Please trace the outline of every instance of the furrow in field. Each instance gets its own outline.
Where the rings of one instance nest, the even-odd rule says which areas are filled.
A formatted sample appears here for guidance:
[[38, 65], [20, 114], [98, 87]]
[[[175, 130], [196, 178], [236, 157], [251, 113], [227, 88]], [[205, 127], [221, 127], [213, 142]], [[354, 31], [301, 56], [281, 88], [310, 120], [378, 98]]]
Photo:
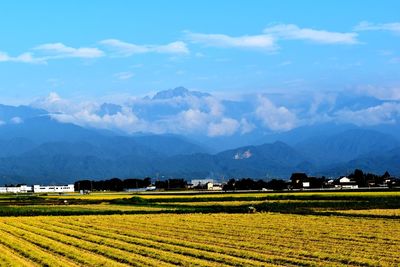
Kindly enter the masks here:
[[18, 255], [18, 257], [25, 258], [31, 261], [35, 264], [43, 266], [75, 266], [77, 265], [61, 256], [54, 253], [46, 248], [44, 248], [42, 244], [36, 244], [32, 242], [32, 240], [27, 239], [26, 236], [22, 236], [15, 235], [14, 231], [9, 229], [8, 225], [2, 225], [1, 230], [1, 236], [0, 243], [9, 248], [15, 251]]
[[[187, 241], [192, 238], [183, 235], [181, 239], [177, 239], [172, 232], [168, 237], [160, 236], [158, 231], [157, 235], [149, 234], [148, 229], [126, 228], [128, 227], [122, 228], [113, 226], [107, 223], [103, 226], [98, 224], [80, 225], [82, 223], [75, 224], [72, 222], [59, 222], [60, 226], [66, 224], [70, 227], [74, 227], [79, 231], [83, 231], [83, 230], [97, 234], [105, 235], [106, 231], [108, 236], [112, 236], [118, 239], [124, 240], [131, 243], [133, 238], [134, 241], [142, 239], [145, 243], [149, 244], [150, 241], [155, 242], [153, 246], [161, 246], [161, 244], [169, 244], [182, 247], [196, 249], [202, 251], [229, 255], [235, 257], [246, 259], [250, 259], [255, 262], [260, 262], [260, 264], [275, 264], [280, 265], [282, 264], [286, 266], [291, 263], [297, 265], [304, 265], [306, 266], [313, 263], [310, 258], [293, 255], [290, 257], [283, 255], [281, 251], [278, 253], [271, 253], [271, 249], [265, 250], [261, 250], [257, 252], [252, 252], [243, 248], [230, 248], [224, 245], [198, 242]], [[154, 230], [149, 232], [154, 233]]]
[[[339, 263], [350, 261], [348, 257], [333, 257], [332, 254], [322, 252], [317, 250], [322, 244], [317, 244], [316, 252], [310, 253], [310, 249], [312, 249], [314, 245], [314, 241], [304, 242], [301, 244], [305, 244], [309, 247], [302, 249], [302, 246], [294, 246], [291, 244], [288, 246], [283, 244], [288, 244], [287, 239], [272, 240], [264, 239], [268, 240], [271, 245], [267, 244], [264, 245], [259, 242], [245, 242], [245, 240], [231, 240], [222, 244], [227, 236], [218, 238], [208, 236], [203, 238], [204, 232], [202, 230], [199, 236], [204, 239], [201, 242], [213, 245], [219, 245], [224, 248], [235, 247], [235, 244], [241, 244], [236, 246], [236, 248], [240, 249], [244, 252], [251, 251], [262, 253], [266, 251], [268, 255], [275, 253], [276, 256], [283, 256], [286, 258], [292, 258], [305, 261], [304, 263], [309, 262], [312, 258], [314, 261], [340, 262]], [[368, 261], [366, 259], [357, 257], [353, 255], [353, 261], [359, 265], [365, 264], [368, 265]], [[192, 232], [182, 236], [182, 240], [193, 240], [196, 235], [196, 231], [193, 230]], [[162, 236], [163, 234], [161, 228], [156, 229], [152, 229], [147, 226], [147, 229], [143, 231], [152, 232], [157, 231], [157, 236]], [[172, 229], [170, 233], [167, 233], [166, 236], [171, 235], [175, 237], [181, 236], [176, 232], [172, 232], [175, 229], [180, 228], [175, 223], [174, 229]], [[132, 225], [131, 231], [127, 231], [130, 233], [134, 233], [140, 231], [140, 226], [138, 229], [137, 225]], [[130, 229], [129, 225], [120, 226], [116, 225], [117, 229]], [[254, 243], [257, 243], [257, 249], [248, 248], [254, 245]], [[250, 239], [255, 240], [252, 236]], [[135, 223], [137, 223], [136, 219]]]
[[[76, 266], [77, 263], [82, 265], [89, 266], [98, 266], [102, 265], [111, 266], [127, 266], [127, 265], [95, 253], [91, 253], [85, 250], [84, 246], [77, 248], [72, 243], [67, 244], [51, 237], [46, 237], [41, 235], [32, 229], [27, 230], [23, 228], [21, 224], [14, 223], [6, 223], [10, 231], [9, 233], [19, 237], [23, 237], [30, 242], [35, 245], [47, 250], [53, 254], [53, 255], [47, 258], [52, 259], [53, 263], [49, 264], [43, 264], [50, 266], [67, 266], [69, 265]], [[65, 257], [69, 258], [68, 262], [64, 262]], [[71, 260], [75, 262], [74, 264]]]
[[[247, 227], [250, 228], [259, 221], [252, 222], [258, 218], [271, 220], [270, 224], [282, 225], [282, 229], [272, 230], [268, 229], [269, 234], [265, 235], [254, 233], [250, 234], [245, 230], [241, 231], [241, 235], [234, 239], [229, 241], [233, 244], [237, 243], [244, 246], [247, 239], [251, 243], [261, 245], [266, 242], [276, 245], [285, 245], [290, 247], [299, 253], [304, 249], [304, 256], [310, 255], [310, 251], [315, 252], [316, 256], [324, 258], [338, 258], [338, 262], [345, 262], [351, 259], [359, 260], [361, 265], [364, 261], [367, 265], [370, 257], [372, 260], [378, 256], [384, 259], [397, 259], [398, 243], [387, 238], [388, 233], [386, 229], [398, 229], [398, 225], [395, 221], [385, 222], [385, 220], [372, 221], [368, 227], [371, 227], [369, 235], [381, 241], [382, 246], [365, 240], [362, 242], [351, 244], [355, 249], [350, 250], [340, 242], [331, 244], [331, 235], [342, 232], [348, 236], [359, 234], [365, 235], [366, 234], [363, 230], [364, 225], [358, 221], [354, 222], [345, 218], [341, 218], [339, 228], [329, 229], [336, 223], [326, 220], [322, 220], [312, 217], [312, 220], [307, 219], [303, 224], [297, 224], [297, 228], [295, 226], [285, 227], [284, 223], [288, 224], [288, 220], [276, 220], [282, 217], [289, 219], [289, 224], [296, 224], [297, 222], [290, 222], [291, 216], [286, 215], [272, 216], [268, 214], [262, 214], [252, 217], [248, 215], [229, 215], [218, 214], [218, 216], [212, 215], [195, 215], [175, 216], [185, 221], [189, 221], [193, 217], [203, 216], [207, 221], [217, 221], [220, 215], [224, 221], [232, 221], [232, 217], [237, 222], [237, 217], [247, 219], [252, 218]], [[182, 224], [180, 220], [173, 220], [173, 218], [167, 220], [163, 220], [163, 225], [156, 224], [159, 220], [154, 217], [144, 216], [147, 220], [136, 220], [132, 222], [123, 219], [115, 221], [123, 221], [126, 225], [120, 227], [128, 227], [129, 223], [134, 227], [140, 222], [151, 229], [154, 224], [158, 229], [162, 229], [169, 224], [173, 225], [170, 231], [179, 231], [182, 229], [188, 229], [188, 226], [192, 226], [187, 233], [188, 237], [196, 236], [196, 232], [202, 233], [199, 236], [207, 235], [212, 227], [200, 231], [198, 225], [202, 225], [201, 221], [194, 223], [186, 224]], [[231, 238], [230, 233], [233, 231], [223, 231], [224, 228], [217, 225], [213, 228], [219, 230], [222, 240]], [[387, 224], [387, 227], [382, 228], [380, 233], [373, 229], [378, 224]], [[292, 235], [286, 235], [285, 232], [292, 232]], [[367, 251], [361, 254], [357, 251]], [[206, 238], [213, 238], [209, 236]]]
[[160, 266], [167, 265], [169, 266], [195, 264], [201, 266], [210, 266], [211, 262], [204, 261], [200, 259], [187, 257], [183, 256], [178, 253], [170, 253], [157, 248], [125, 243], [113, 238], [91, 235], [83, 231], [81, 232], [73, 231], [66, 228], [58, 228], [50, 224], [45, 224], [25, 222], [27, 228], [33, 228], [40, 233], [47, 236], [52, 236], [60, 240], [61, 239], [60, 235], [64, 235], [66, 239], [70, 239], [72, 243], [74, 239], [82, 239], [87, 243], [91, 243], [92, 246], [95, 245], [106, 247], [110, 251], [114, 251], [114, 256], [125, 253], [130, 264], [136, 264], [140, 258], [141, 259], [140, 264], [143, 264], [155, 266]]
[[36, 266], [40, 266], [40, 265], [19, 254], [18, 253], [17, 251], [9, 247], [3, 246], [5, 245], [0, 244], [0, 266], [18, 267], [23, 266], [32, 267]]
[[[297, 228], [293, 228], [281, 227], [281, 229], [275, 229], [271, 227], [265, 227], [264, 231], [256, 232], [244, 229], [241, 231], [236, 230], [234, 231], [222, 231], [219, 229], [233, 229], [220, 225], [215, 225], [212, 227], [198, 227], [187, 230], [189, 225], [201, 225], [201, 222], [180, 225], [180, 227], [175, 227], [180, 222], [171, 222], [175, 232], [186, 233], [200, 231], [205, 236], [224, 236], [224, 240], [239, 240], [243, 241], [247, 239], [252, 240], [256, 238], [260, 240], [270, 240], [276, 242], [277, 240], [276, 232], [280, 233], [277, 239], [291, 239], [290, 246], [297, 247], [305, 242], [313, 243], [318, 242], [318, 243], [325, 242], [327, 246], [337, 244], [342, 244], [344, 239], [345, 240], [355, 246], [365, 247], [366, 240], [369, 244], [369, 238], [374, 238], [376, 234], [375, 225], [371, 230], [372, 235], [368, 236], [362, 228], [358, 230], [356, 223], [347, 221], [345, 226], [340, 225], [336, 228], [331, 224], [326, 226], [329, 231], [325, 229], [315, 229], [315, 231], [311, 231], [307, 225], [297, 225]], [[370, 248], [371, 252], [375, 252], [377, 246], [395, 246], [399, 243], [394, 239], [381, 238], [375, 241]], [[159, 229], [171, 229], [171, 226], [167, 224], [153, 224], [148, 227], [155, 227]], [[361, 236], [358, 241], [348, 237], [350, 237], [357, 234]], [[310, 232], [307, 236], [303, 230], [299, 231], [302, 228]], [[343, 237], [336, 237], [333, 235], [342, 233]], [[284, 225], [285, 222], [277, 222], [278, 225]], [[306, 235], [304, 239], [298, 237], [303, 235]], [[382, 251], [383, 255], [388, 251]], [[241, 232], [239, 234], [235, 232]], [[385, 232], [381, 234], [386, 234]]]
[[207, 266], [213, 265], [220, 266], [223, 264], [231, 264], [245, 266], [258, 266], [265, 265], [265, 262], [260, 262], [256, 260], [241, 259], [219, 253], [215, 253], [183, 246], [179, 246], [161, 242], [156, 242], [147, 237], [141, 238], [134, 236], [128, 236], [116, 234], [109, 231], [105, 228], [97, 230], [83, 227], [76, 227], [72, 229], [75, 226], [65, 227], [67, 225], [63, 225], [56, 229], [56, 223], [51, 226], [46, 224], [46, 227], [50, 227], [54, 231], [62, 231], [69, 227], [68, 233], [75, 236], [81, 235], [85, 231], [85, 237], [91, 239], [101, 237], [106, 243], [109, 238], [110, 245], [114, 245], [117, 243], [121, 242], [120, 247], [126, 249], [132, 244], [136, 246], [141, 246], [144, 248], [156, 248], [165, 252], [171, 252], [173, 257], [178, 257], [179, 255], [183, 255], [188, 263], [192, 264], [196, 263], [200, 265]]
[[[349, 264], [348, 258], [334, 258], [330, 255], [326, 253], [311, 253], [306, 250], [292, 250], [277, 248], [274, 246], [269, 245], [259, 249], [256, 254], [248, 250], [243, 241], [235, 241], [241, 245], [233, 250], [227, 247], [227, 243], [223, 244], [211, 244], [208, 247], [205, 243], [187, 242], [187, 240], [191, 239], [197, 234], [195, 233], [190, 234], [192, 235], [182, 236], [181, 240], [175, 238], [175, 233], [169, 233], [173, 236], [163, 240], [160, 234], [161, 229], [157, 231], [157, 236], [153, 235], [143, 235], [142, 231], [142, 238], [148, 240], [153, 240], [159, 242], [172, 243], [176, 242], [181, 243], [180, 245], [191, 247], [204, 250], [213, 249], [211, 250], [225, 253], [233, 256], [237, 256], [260, 261], [271, 262], [276, 264], [283, 263], [287, 265], [291, 262], [296, 262], [296, 265], [303, 265], [314, 264], [317, 262], [324, 262], [331, 263], [336, 262]], [[134, 224], [131, 229], [128, 226], [120, 227], [114, 225], [113, 227], [111, 222], [106, 224], [106, 228], [101, 228], [97, 230], [110, 232], [111, 228], [114, 228], [113, 232], [119, 233], [130, 236], [138, 237], [141, 231]], [[351, 261], [359, 265], [369, 265], [365, 261], [365, 259], [358, 259], [358, 261], [355, 260]], [[95, 227], [96, 229], [100, 227], [98, 222], [96, 225], [92, 224], [81, 226], [87, 229]], [[145, 232], [154, 232], [156, 231], [142, 230]], [[239, 249], [243, 249], [238, 254]], [[67, 223], [75, 223], [70, 221]], [[160, 236], [161, 240], [157, 240]], [[66, 223], [64, 220], [62, 223]]]

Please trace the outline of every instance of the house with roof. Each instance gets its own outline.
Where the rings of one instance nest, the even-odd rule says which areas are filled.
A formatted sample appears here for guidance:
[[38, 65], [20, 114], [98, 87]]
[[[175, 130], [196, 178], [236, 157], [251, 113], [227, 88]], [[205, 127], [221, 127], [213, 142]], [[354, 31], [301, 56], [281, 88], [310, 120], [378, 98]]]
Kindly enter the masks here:
[[358, 185], [356, 181], [349, 178], [345, 176], [338, 179], [334, 182], [335, 188], [348, 189], [357, 189], [358, 187]]

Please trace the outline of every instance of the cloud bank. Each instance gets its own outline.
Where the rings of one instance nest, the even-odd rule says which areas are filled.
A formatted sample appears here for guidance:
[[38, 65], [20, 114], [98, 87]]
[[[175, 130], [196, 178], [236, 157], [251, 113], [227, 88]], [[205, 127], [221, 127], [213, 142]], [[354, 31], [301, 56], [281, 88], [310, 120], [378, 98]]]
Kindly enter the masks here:
[[[303, 28], [295, 24], [276, 24], [265, 28], [260, 34], [232, 36], [224, 33], [205, 33], [185, 31], [183, 38], [189, 41], [192, 45], [199, 44], [207, 47], [230, 48], [234, 48], [273, 52], [279, 50], [279, 42], [291, 40], [293, 41], [300, 40], [320, 44], [327, 44], [350, 45], [359, 44], [357, 32], [339, 32], [309, 28]], [[8, 53], [0, 51], [0, 62], [39, 63], [46, 63], [50, 60], [70, 58], [87, 59], [92, 59], [104, 57], [129, 57], [138, 54], [147, 54], [151, 53], [177, 55], [190, 55], [190, 50], [188, 44], [182, 40], [178, 40], [164, 44], [142, 44], [132, 43], [113, 38], [98, 41], [97, 44], [102, 48], [91, 46], [73, 47], [60, 42], [48, 43], [38, 45], [32, 48], [28, 51], [16, 56], [10, 56]], [[367, 22], [362, 22], [353, 29], [358, 32], [364, 31], [379, 30], [391, 31], [396, 33], [400, 33], [400, 23], [375, 24]], [[195, 55], [203, 55], [201, 52], [197, 51]]]
[[362, 126], [370, 126], [384, 124], [395, 124], [400, 122], [400, 102], [398, 96], [394, 94], [391, 99], [379, 98], [372, 89], [361, 91], [357, 89], [352, 93], [346, 92], [338, 92], [295, 94], [285, 95], [251, 94], [244, 97], [238, 96], [233, 100], [193, 91], [181, 87], [161, 92], [152, 97], [129, 97], [118, 103], [102, 103], [94, 101], [74, 101], [62, 98], [58, 94], [53, 92], [46, 97], [38, 99], [30, 105], [50, 111], [54, 118], [62, 122], [68, 122], [87, 127], [91, 127], [121, 131], [127, 133], [144, 132], [161, 134], [166, 133], [189, 135], [202, 135], [210, 137], [215, 137], [261, 133], [285, 132], [301, 126], [330, 122], [337, 123], [350, 123]]
[[99, 42], [104, 46], [111, 51], [114, 55], [119, 56], [126, 57], [131, 56], [135, 54], [153, 53], [176, 54], [189, 54], [189, 50], [186, 44], [182, 41], [178, 41], [163, 45], [139, 45], [122, 41], [115, 39], [107, 39]]
[[46, 43], [48, 44], [43, 44], [36, 47], [33, 49], [41, 52], [45, 54], [44, 58], [48, 60], [49, 59], [64, 58], [96, 58], [104, 56], [104, 52], [97, 48], [83, 47], [76, 48], [67, 46], [62, 43]]
[[319, 30], [308, 28], [301, 28], [294, 24], [278, 24], [264, 29], [264, 33], [275, 37], [276, 38], [286, 40], [302, 40], [309, 41], [321, 44], [342, 44], [349, 45], [358, 44], [359, 42], [357, 39], [358, 34], [353, 32], [347, 33], [335, 32], [323, 30]]
[[372, 23], [365, 21], [361, 22], [353, 29], [356, 31], [387, 31], [392, 32], [398, 34], [400, 34], [400, 22], [386, 23]]
[[234, 37], [223, 34], [213, 34], [195, 33], [187, 32], [186, 37], [193, 43], [197, 43], [202, 44], [207, 46], [227, 48], [235, 48], [254, 49], [271, 51], [276, 49], [275, 39], [271, 36], [265, 35], [255, 35], [251, 36], [247, 35]]

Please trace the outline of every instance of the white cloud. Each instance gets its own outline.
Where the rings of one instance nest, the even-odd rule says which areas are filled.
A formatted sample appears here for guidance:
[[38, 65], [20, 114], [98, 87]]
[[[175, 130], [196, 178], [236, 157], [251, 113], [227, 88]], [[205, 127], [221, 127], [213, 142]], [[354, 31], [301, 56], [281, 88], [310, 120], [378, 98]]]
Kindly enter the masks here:
[[106, 46], [110, 48], [119, 55], [122, 56], [130, 56], [134, 54], [146, 53], [149, 52], [147, 47], [133, 44], [125, 42], [115, 39], [108, 39], [100, 42], [101, 44]]
[[209, 124], [208, 129], [208, 136], [212, 137], [219, 136], [228, 136], [232, 135], [239, 129], [240, 125], [240, 124], [237, 120], [230, 118], [222, 118], [221, 121], [217, 122], [213, 122]]
[[19, 55], [15, 57], [10, 56], [6, 53], [2, 52], [0, 52], [0, 62], [13, 62], [24, 63], [41, 64], [46, 63], [46, 60], [43, 58], [37, 58], [32, 55], [32, 53], [24, 53]]
[[10, 119], [11, 123], [15, 124], [19, 124], [23, 123], [23, 119], [17, 116]]
[[0, 62], [2, 62], [9, 61], [10, 57], [5, 53], [4, 52], [0, 52]]
[[221, 102], [216, 98], [214, 97], [206, 97], [204, 100], [206, 105], [208, 106], [209, 111], [210, 115], [215, 116], [213, 117], [218, 117], [223, 115], [225, 109]]
[[252, 132], [256, 127], [253, 123], [249, 122], [247, 119], [243, 118], [242, 118], [240, 122], [240, 130], [241, 134], [244, 134]]
[[389, 31], [398, 34], [400, 34], [400, 22], [388, 23], [382, 23], [378, 24], [374, 23], [370, 23], [366, 21], [362, 21], [364, 22], [360, 22], [354, 29], [356, 31]]
[[311, 106], [310, 104], [309, 114], [314, 115], [318, 115], [319, 111], [320, 108], [323, 107], [330, 111], [333, 109], [336, 102], [337, 96], [335, 93], [323, 92], [325, 93], [318, 92], [313, 94], [312, 99]]
[[305, 40], [317, 43], [324, 44], [350, 44], [350, 45], [359, 43], [357, 39], [357, 33], [351, 33], [334, 32], [323, 30], [319, 30], [308, 28], [301, 28], [294, 24], [277, 24], [264, 29], [264, 33], [273, 36], [278, 39], [297, 40]]
[[102, 116], [95, 113], [96, 110], [89, 108], [84, 108], [77, 112], [70, 114], [63, 113], [59, 114], [52, 114], [52, 118], [53, 117], [61, 122], [72, 123], [82, 126], [86, 126], [105, 129], [116, 129], [131, 133], [135, 132], [140, 131], [144, 128], [141, 121], [139, 119], [132, 111], [129, 107], [124, 107], [121, 111], [116, 113], [112, 115], [106, 114]]
[[49, 43], [47, 44], [43, 44], [36, 47], [34, 49], [42, 52], [46, 55], [45, 57], [46, 59], [65, 58], [96, 58], [104, 56], [104, 52], [97, 48], [85, 47], [74, 48], [65, 45], [61, 43]]
[[134, 73], [127, 71], [129, 72], [121, 72], [114, 74], [115, 77], [120, 80], [126, 80], [131, 79], [134, 75]]
[[394, 86], [388, 87], [372, 85], [368, 85], [364, 86], [360, 86], [355, 90], [360, 94], [372, 96], [378, 99], [383, 100], [400, 100], [400, 86]]
[[[98, 112], [102, 105], [92, 101], [85, 101], [81, 102], [68, 100], [60, 97], [57, 93], [53, 92], [46, 97], [35, 101], [30, 105], [38, 108], [42, 108], [50, 112], [51, 116], [60, 122], [76, 124], [85, 127], [91, 127], [105, 129], [117, 129], [129, 133], [140, 131], [146, 131], [151, 128], [144, 121], [139, 119], [133, 111], [131, 107], [127, 106], [122, 106], [121, 110], [113, 114], [109, 114], [99, 115]], [[156, 132], [156, 129], [152, 129], [153, 132]]]
[[293, 24], [277, 24], [264, 29], [263, 34], [255, 35], [231, 36], [223, 34], [210, 34], [186, 32], [186, 38], [192, 42], [214, 47], [239, 48], [269, 51], [275, 51], [278, 47], [277, 42], [280, 40], [305, 40], [322, 44], [345, 44], [350, 45], [360, 43], [357, 39], [358, 34], [353, 32], [335, 32], [323, 30], [319, 30], [308, 28], [301, 28]]
[[174, 42], [164, 45], [139, 45], [130, 43], [115, 39], [108, 39], [100, 42], [100, 43], [108, 48], [113, 51], [116, 55], [121, 56], [131, 56], [135, 54], [152, 53], [178, 54], [189, 54], [189, 50], [185, 42], [179, 41]]
[[31, 52], [26, 52], [21, 54], [17, 56], [11, 56], [4, 52], [0, 52], [0, 62], [16, 62], [21, 63], [42, 64], [46, 64], [48, 60], [54, 59], [69, 58], [95, 58], [104, 56], [104, 52], [96, 48], [89, 48], [85, 47], [77, 48], [68, 47], [61, 43], [51, 43], [47, 44], [43, 44], [33, 48], [34, 51], [38, 52], [39, 56]]
[[204, 128], [207, 124], [209, 119], [209, 115], [207, 113], [203, 112], [198, 109], [190, 109], [180, 112], [177, 116], [177, 121], [176, 119], [177, 126], [179, 126], [187, 130], [198, 130]]
[[390, 63], [392, 64], [396, 64], [400, 63], [400, 57], [394, 57], [390, 59], [389, 62]]
[[235, 37], [230, 36], [222, 34], [211, 34], [195, 33], [187, 32], [186, 36], [191, 42], [203, 44], [207, 46], [220, 47], [225, 47], [251, 49], [265, 50], [270, 51], [277, 49], [277, 47], [275, 43], [275, 39], [271, 36], [267, 35], [247, 35]]
[[296, 115], [289, 110], [283, 106], [278, 107], [273, 104], [268, 98], [261, 96], [260, 95], [259, 99], [259, 104], [255, 111], [256, 116], [261, 120], [264, 125], [271, 130], [276, 131], [287, 131], [292, 129], [296, 126], [297, 120]]
[[400, 103], [387, 102], [380, 105], [375, 106], [364, 109], [353, 111], [348, 109], [344, 109], [339, 111], [335, 114], [337, 120], [342, 122], [351, 123], [362, 126], [365, 125], [393, 124], [397, 122], [400, 115]]
[[33, 103], [31, 103], [32, 106], [37, 108], [41, 108], [46, 110], [50, 112], [71, 112], [75, 105], [68, 100], [64, 99], [63, 99], [55, 92], [51, 92], [48, 96], [41, 98], [36, 99]]
[[286, 61], [284, 61], [279, 64], [279, 66], [284, 67], [282, 66], [287, 66], [292, 64], [292, 61], [288, 60]]
[[180, 41], [175, 41], [177, 42], [173, 42], [166, 45], [149, 46], [150, 50], [158, 53], [180, 54], [189, 54], [189, 50], [184, 42]]

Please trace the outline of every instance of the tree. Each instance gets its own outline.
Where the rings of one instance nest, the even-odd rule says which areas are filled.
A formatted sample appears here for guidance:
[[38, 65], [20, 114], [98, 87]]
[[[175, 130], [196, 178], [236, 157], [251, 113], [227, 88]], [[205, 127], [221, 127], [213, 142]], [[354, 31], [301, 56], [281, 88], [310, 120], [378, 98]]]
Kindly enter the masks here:
[[265, 188], [276, 190], [280, 190], [287, 189], [288, 185], [285, 181], [281, 180], [273, 179], [271, 181], [267, 182], [267, 184]]
[[161, 181], [156, 181], [155, 184], [156, 188], [159, 189], [182, 189], [187, 188], [187, 182], [183, 179], [167, 179], [169, 180]]
[[387, 170], [382, 176], [383, 179], [386, 179], [391, 177], [391, 176]]
[[231, 178], [233, 179], [231, 179], [223, 186], [223, 190], [228, 191], [235, 190], [235, 183], [236, 183], [235, 179]]

